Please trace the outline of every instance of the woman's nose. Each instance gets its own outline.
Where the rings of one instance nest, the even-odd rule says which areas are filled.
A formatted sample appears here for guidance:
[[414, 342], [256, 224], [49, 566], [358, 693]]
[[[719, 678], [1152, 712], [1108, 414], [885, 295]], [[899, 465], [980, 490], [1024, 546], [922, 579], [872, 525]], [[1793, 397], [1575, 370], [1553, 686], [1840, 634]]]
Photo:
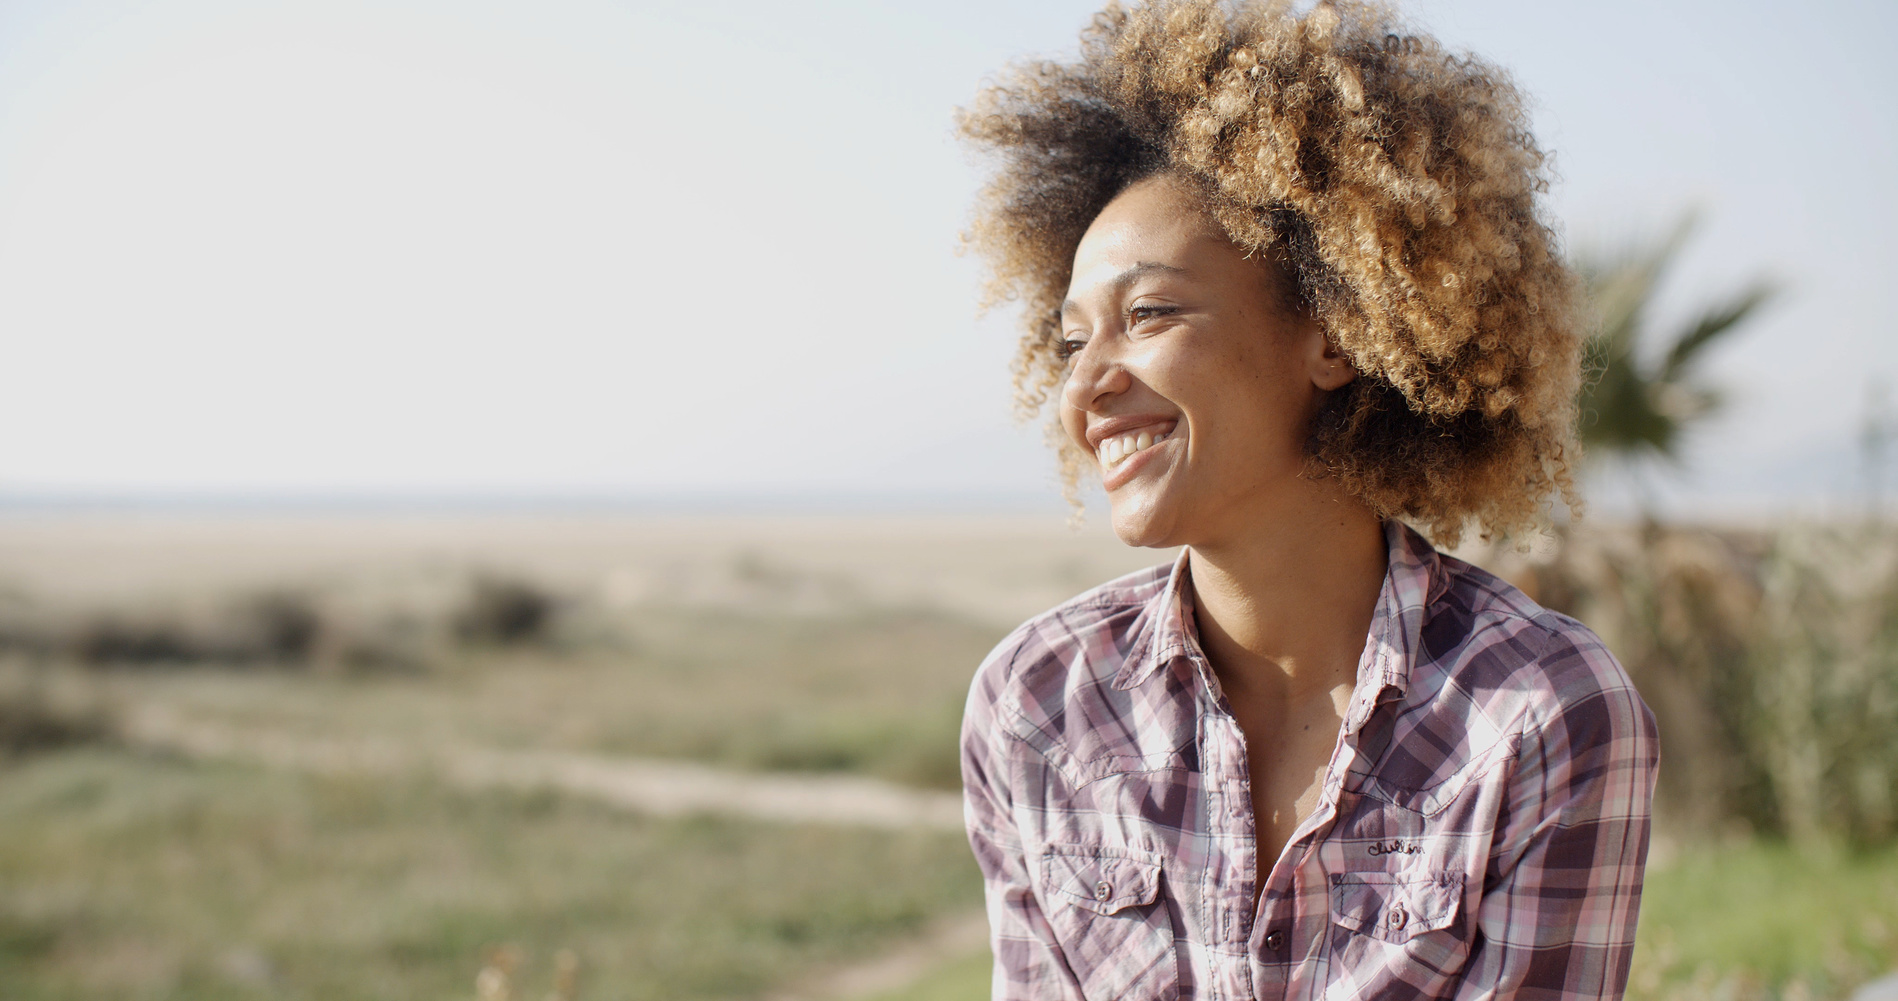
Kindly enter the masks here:
[[1063, 388], [1063, 401], [1068, 407], [1083, 411], [1095, 411], [1110, 397], [1126, 390], [1131, 384], [1132, 377], [1120, 363], [1112, 347], [1112, 337], [1096, 336], [1091, 338], [1073, 358], [1072, 367]]

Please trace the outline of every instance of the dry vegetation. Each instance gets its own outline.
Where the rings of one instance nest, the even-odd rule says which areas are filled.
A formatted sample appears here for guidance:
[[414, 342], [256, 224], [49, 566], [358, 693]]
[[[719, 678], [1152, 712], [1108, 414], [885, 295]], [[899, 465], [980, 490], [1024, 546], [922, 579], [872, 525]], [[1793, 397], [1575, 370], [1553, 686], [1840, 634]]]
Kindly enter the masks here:
[[1571, 613], [1596, 629], [1627, 666], [1660, 722], [1664, 760], [1659, 801], [1666, 824], [1685, 836], [1742, 832], [1784, 837], [1811, 849], [1836, 841], [1865, 846], [1889, 844], [1898, 834], [1898, 626], [1898, 530], [1876, 524], [1784, 525], [1768, 530], [1718, 530], [1648, 525], [1570, 532], [1540, 558], [1505, 560], [1508, 571], [1547, 606]]
[[979, 897], [966, 849], [953, 833], [912, 833], [639, 818], [559, 796], [460, 792], [432, 783], [316, 777], [77, 750], [16, 764], [0, 781], [0, 981], [8, 998], [347, 999], [473, 997], [477, 973], [499, 946], [522, 952], [521, 984], [545, 988], [556, 952], [570, 948], [585, 964], [588, 998], [751, 998], [824, 962], [863, 955], [917, 928], [936, 912], [971, 907]]

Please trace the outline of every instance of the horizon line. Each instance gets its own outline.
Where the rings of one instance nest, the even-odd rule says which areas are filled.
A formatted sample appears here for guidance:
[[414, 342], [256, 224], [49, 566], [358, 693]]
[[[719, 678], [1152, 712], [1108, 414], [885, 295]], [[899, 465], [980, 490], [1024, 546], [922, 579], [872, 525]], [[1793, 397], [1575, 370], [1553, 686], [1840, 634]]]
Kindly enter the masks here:
[[170, 513], [449, 514], [501, 513], [522, 514], [632, 513], [649, 514], [848, 514], [1063, 513], [1068, 507], [1058, 493], [1051, 491], [1010, 491], [832, 490], [814, 491], [696, 490], [637, 492], [597, 491], [155, 491], [0, 491], [0, 514]]

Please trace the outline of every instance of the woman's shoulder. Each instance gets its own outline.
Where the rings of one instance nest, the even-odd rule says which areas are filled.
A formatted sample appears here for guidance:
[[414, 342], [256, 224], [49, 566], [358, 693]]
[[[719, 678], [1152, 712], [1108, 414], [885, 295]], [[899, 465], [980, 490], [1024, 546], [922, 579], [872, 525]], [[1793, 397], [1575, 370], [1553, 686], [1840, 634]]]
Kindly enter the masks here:
[[1420, 653], [1444, 674], [1444, 680], [1468, 694], [1484, 693], [1504, 704], [1514, 704], [1527, 726], [1545, 725], [1585, 707], [1616, 708], [1638, 727], [1640, 718], [1651, 717], [1624, 665], [1589, 626], [1566, 614], [1544, 607], [1510, 582], [1480, 567], [1446, 556], [1441, 559], [1448, 584], [1423, 626]]
[[1138, 570], [1093, 587], [1021, 623], [997, 644], [984, 660], [979, 673], [1011, 678], [1049, 663], [1072, 663], [1074, 654], [1084, 650], [1094, 653], [1090, 663], [1114, 658], [1098, 656], [1119, 645], [1111, 641], [1142, 630], [1165, 594], [1175, 564], [1165, 563]]
[[1106, 688], [1130, 659], [1146, 656], [1152, 644], [1152, 634], [1167, 597], [1174, 564], [1166, 563], [1135, 571], [1087, 590], [1023, 622], [996, 644], [977, 669], [971, 692], [971, 704], [1043, 702], [1053, 693], [1074, 693], [1077, 689]]
[[[965, 753], [991, 761], [1021, 753], [1075, 789], [1131, 760], [1148, 761], [1154, 768], [1179, 764], [1178, 748], [1192, 740], [1194, 729], [1190, 702], [1160, 698], [1138, 682], [1177, 651], [1177, 600], [1171, 586], [1178, 563], [1140, 570], [1086, 591], [1024, 622], [998, 644], [975, 673], [963, 722]], [[974, 766], [964, 776], [993, 773]]]

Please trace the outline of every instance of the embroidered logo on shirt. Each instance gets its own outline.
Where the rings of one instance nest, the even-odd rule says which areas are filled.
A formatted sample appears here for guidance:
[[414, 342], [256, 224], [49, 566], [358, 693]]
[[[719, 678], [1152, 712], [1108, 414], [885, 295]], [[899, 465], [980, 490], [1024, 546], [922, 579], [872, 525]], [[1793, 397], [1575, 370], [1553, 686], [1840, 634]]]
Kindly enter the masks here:
[[1390, 840], [1392, 841], [1375, 842], [1368, 846], [1367, 851], [1369, 855], [1375, 857], [1396, 854], [1418, 854], [1423, 851], [1422, 844], [1412, 841]]

